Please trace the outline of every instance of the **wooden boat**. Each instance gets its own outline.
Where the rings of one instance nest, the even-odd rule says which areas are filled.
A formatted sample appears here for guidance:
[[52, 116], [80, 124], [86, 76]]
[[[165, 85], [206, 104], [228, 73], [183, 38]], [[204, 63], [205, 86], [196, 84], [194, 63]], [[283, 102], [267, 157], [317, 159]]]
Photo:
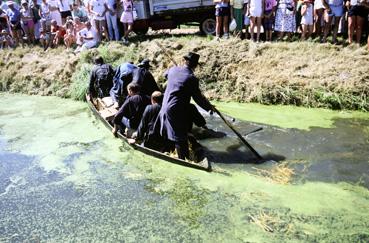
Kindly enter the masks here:
[[[201, 170], [210, 172], [212, 170], [210, 162], [205, 157], [201, 162], [197, 163], [183, 160], [178, 158], [169, 156], [168, 154], [153, 150], [145, 147], [139, 144], [130, 144], [127, 137], [123, 133], [118, 132], [117, 136], [125, 143], [132, 147], [134, 149], [153, 157], [172, 163], [179, 165]], [[112, 131], [113, 126], [111, 122], [111, 118], [115, 115], [116, 110], [108, 106], [100, 99], [96, 99], [92, 102], [90, 99], [88, 94], [86, 94], [86, 99], [89, 107], [93, 113], [98, 119], [102, 121], [105, 126]]]

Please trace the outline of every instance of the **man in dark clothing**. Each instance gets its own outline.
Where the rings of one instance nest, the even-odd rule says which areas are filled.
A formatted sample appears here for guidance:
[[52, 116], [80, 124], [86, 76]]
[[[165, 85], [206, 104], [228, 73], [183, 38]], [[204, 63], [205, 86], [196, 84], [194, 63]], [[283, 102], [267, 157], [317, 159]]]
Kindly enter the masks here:
[[158, 151], [164, 152], [166, 146], [166, 142], [155, 129], [155, 123], [158, 117], [161, 107], [163, 98], [163, 94], [159, 91], [154, 91], [151, 96], [151, 105], [147, 106], [143, 114], [142, 119], [139, 126], [137, 130], [129, 141], [130, 143], [134, 143], [137, 141], [142, 141], [144, 146]]
[[148, 59], [144, 59], [141, 63], [137, 64], [138, 68], [134, 70], [133, 74], [133, 78], [132, 82], [135, 82], [141, 86], [141, 93], [150, 96], [155, 91], [160, 91], [160, 90], [153, 76], [150, 72], [149, 70], [151, 66], [150, 67], [150, 62]]
[[130, 83], [127, 88], [128, 92], [128, 96], [124, 103], [115, 116], [113, 121], [114, 127], [112, 131], [115, 136], [120, 126], [123, 131], [127, 126], [127, 128], [135, 130], [137, 129], [140, 123], [143, 113], [145, 109], [150, 103], [150, 99], [148, 96], [140, 94], [140, 86], [135, 83]]
[[162, 108], [159, 114], [160, 124], [160, 134], [164, 137], [175, 143], [176, 148], [179, 158], [182, 159], [188, 158], [189, 153], [188, 142], [188, 132], [190, 120], [191, 119], [189, 115], [191, 111], [189, 106], [191, 98], [202, 108], [207, 111], [213, 110], [213, 107], [207, 99], [202, 94], [199, 88], [199, 81], [194, 75], [193, 71], [198, 65], [199, 55], [195, 53], [190, 53], [184, 57], [186, 63], [183, 67], [175, 66], [168, 70], [167, 74], [168, 82], [164, 97]]
[[95, 58], [95, 66], [94, 66], [90, 76], [89, 91], [92, 97], [96, 97], [103, 98], [107, 96], [109, 96], [109, 92], [110, 90], [113, 86], [113, 80], [114, 70], [112, 66], [108, 64], [104, 64], [104, 59], [100, 56], [99, 56]]
[[138, 67], [131, 63], [122, 63], [116, 70], [113, 80], [114, 85], [110, 91], [110, 95], [113, 101], [116, 105], [120, 107], [124, 102], [126, 98], [128, 95], [127, 88], [128, 84], [132, 82], [133, 75], [133, 71]]

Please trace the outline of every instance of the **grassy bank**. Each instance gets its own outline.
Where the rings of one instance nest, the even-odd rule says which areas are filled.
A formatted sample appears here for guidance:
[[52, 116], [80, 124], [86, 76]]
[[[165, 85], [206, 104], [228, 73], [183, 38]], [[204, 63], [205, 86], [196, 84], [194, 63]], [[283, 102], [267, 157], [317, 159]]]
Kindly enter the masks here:
[[251, 42], [234, 39], [227, 41], [216, 42], [211, 38], [189, 35], [185, 36], [152, 36], [148, 39], [125, 46], [115, 43], [103, 44], [97, 49], [86, 52], [77, 57], [61, 48], [45, 52], [37, 48], [0, 52], [1, 90], [6, 91], [32, 94], [51, 95], [81, 99], [87, 86], [87, 78], [92, 65], [92, 60], [95, 55], [99, 54], [103, 56], [107, 62], [116, 66], [123, 62], [130, 61], [137, 62], [141, 59], [148, 58], [152, 60], [153, 67], [152, 71], [159, 83], [164, 83], [163, 74], [167, 68], [172, 65], [171, 61], [154, 42], [159, 41], [177, 62], [181, 62], [182, 56], [189, 51], [199, 52], [203, 65], [195, 72], [201, 81], [201, 85], [207, 97], [216, 100], [246, 102], [255, 102], [265, 104], [291, 104], [299, 106], [316, 107], [322, 107], [334, 109], [369, 110], [369, 89], [368, 85], [369, 77], [368, 66], [369, 56], [366, 49], [355, 46], [344, 47], [307, 42], [281, 43], [263, 43], [257, 45]]

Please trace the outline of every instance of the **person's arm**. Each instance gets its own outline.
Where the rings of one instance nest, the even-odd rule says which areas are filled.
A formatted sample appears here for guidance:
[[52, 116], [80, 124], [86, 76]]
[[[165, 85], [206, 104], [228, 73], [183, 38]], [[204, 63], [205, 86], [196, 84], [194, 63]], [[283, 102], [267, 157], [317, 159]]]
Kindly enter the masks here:
[[113, 133], [115, 137], [121, 125], [122, 120], [125, 115], [128, 111], [129, 107], [129, 103], [130, 101], [131, 100], [127, 99], [117, 113], [114, 117], [113, 122], [114, 126], [112, 130], [112, 134]]
[[199, 81], [197, 78], [193, 77], [192, 82], [192, 88], [191, 86], [192, 93], [192, 97], [196, 103], [197, 104], [202, 108], [207, 111], [211, 111], [213, 110], [213, 106], [203, 95], [200, 90], [199, 85]]
[[307, 7], [306, 4], [303, 4], [302, 8], [301, 9], [301, 16], [304, 16], [305, 15], [307, 11]]
[[149, 126], [151, 116], [150, 115], [150, 107], [152, 106], [147, 106], [144, 111], [143, 115], [137, 130], [137, 135], [135, 139], [136, 140], [140, 141], [144, 139], [145, 135], [148, 131], [148, 124]]
[[89, 88], [90, 98], [93, 98], [90, 96], [95, 95], [95, 86], [96, 74], [95, 68], [93, 68], [93, 70], [91, 72], [90, 77]]

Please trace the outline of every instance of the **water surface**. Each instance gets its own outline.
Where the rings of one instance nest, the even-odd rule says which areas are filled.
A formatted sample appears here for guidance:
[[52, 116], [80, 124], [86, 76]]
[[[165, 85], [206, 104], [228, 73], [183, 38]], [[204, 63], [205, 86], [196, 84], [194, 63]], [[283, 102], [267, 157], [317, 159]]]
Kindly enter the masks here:
[[[201, 140], [208, 150], [209, 158], [215, 162], [215, 172], [209, 173], [181, 167], [145, 156], [126, 147], [92, 116], [86, 104], [52, 97], [36, 97], [0, 94], [0, 242], [38, 241], [63, 242], [69, 241], [142, 242], [164, 241], [199, 242], [227, 241], [232, 242], [291, 242], [321, 241], [336, 242], [340, 240], [356, 242], [369, 240], [368, 143], [368, 117], [349, 118], [332, 117], [331, 125], [318, 126], [302, 129], [263, 124], [255, 120], [251, 122], [242, 122], [238, 118], [233, 124], [244, 133], [262, 125], [264, 131], [248, 136], [249, 140], [263, 156], [274, 160], [259, 164], [251, 164], [252, 156], [216, 117], [209, 117], [209, 127], [227, 134], [225, 139], [216, 138]], [[283, 163], [295, 173], [288, 184], [281, 184], [261, 174], [257, 170], [270, 170]]]

